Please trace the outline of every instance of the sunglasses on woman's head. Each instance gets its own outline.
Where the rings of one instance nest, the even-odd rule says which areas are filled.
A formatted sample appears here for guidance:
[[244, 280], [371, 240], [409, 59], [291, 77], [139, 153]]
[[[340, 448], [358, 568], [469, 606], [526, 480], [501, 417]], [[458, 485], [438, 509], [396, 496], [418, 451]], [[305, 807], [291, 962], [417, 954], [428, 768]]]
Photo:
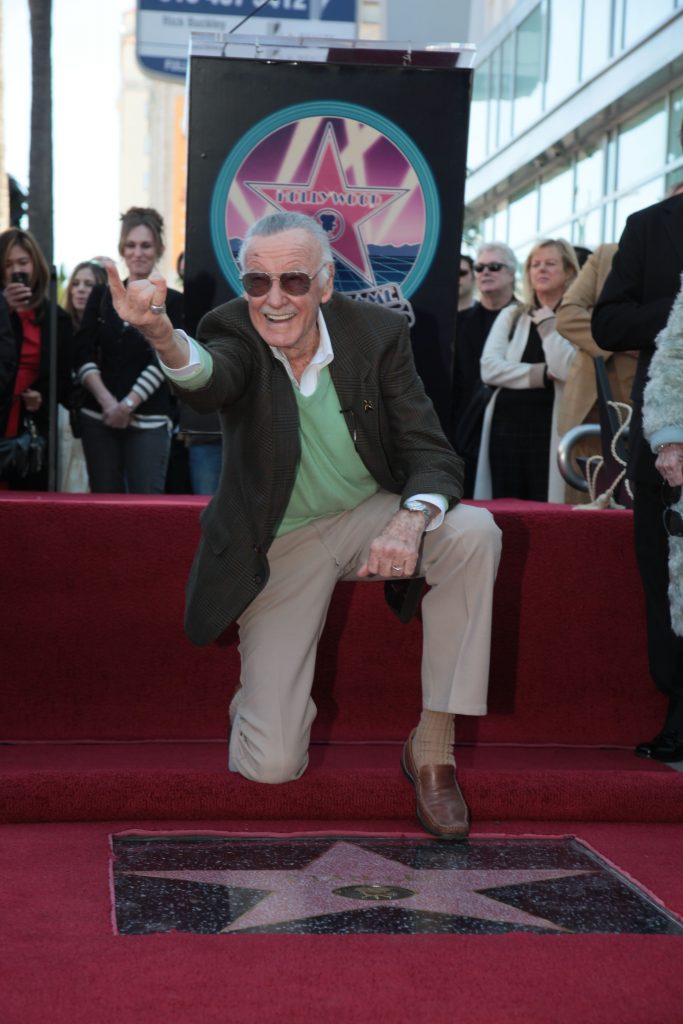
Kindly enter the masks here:
[[242, 275], [241, 280], [245, 292], [252, 297], [263, 297], [271, 290], [273, 280], [278, 280], [280, 288], [285, 294], [292, 296], [302, 296], [308, 293], [312, 282], [323, 268], [324, 264], [314, 274], [309, 275], [302, 271], [294, 271], [284, 272], [280, 275], [263, 272], [248, 272]]

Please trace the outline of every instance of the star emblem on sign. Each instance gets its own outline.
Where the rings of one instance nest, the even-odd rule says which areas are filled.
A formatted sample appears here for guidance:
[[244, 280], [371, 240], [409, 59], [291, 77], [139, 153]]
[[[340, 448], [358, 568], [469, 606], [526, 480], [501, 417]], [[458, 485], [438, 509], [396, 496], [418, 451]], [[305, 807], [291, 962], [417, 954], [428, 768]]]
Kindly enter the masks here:
[[261, 892], [262, 898], [223, 929], [227, 933], [239, 932], [372, 907], [394, 907], [437, 914], [462, 916], [516, 926], [530, 926], [560, 933], [567, 930], [544, 918], [531, 914], [485, 894], [489, 887], [499, 894], [501, 886], [546, 881], [595, 873], [576, 869], [532, 869], [488, 870], [418, 869], [341, 840], [302, 868], [275, 870], [179, 870], [127, 871], [129, 875], [204, 883]]
[[328, 123], [317, 151], [308, 180], [304, 182], [279, 182], [245, 181], [245, 185], [279, 211], [301, 213], [315, 218], [327, 232], [332, 247], [336, 256], [371, 286], [376, 283], [362, 229], [370, 220], [409, 191], [409, 189], [366, 185], [354, 185], [347, 179], [333, 126]]

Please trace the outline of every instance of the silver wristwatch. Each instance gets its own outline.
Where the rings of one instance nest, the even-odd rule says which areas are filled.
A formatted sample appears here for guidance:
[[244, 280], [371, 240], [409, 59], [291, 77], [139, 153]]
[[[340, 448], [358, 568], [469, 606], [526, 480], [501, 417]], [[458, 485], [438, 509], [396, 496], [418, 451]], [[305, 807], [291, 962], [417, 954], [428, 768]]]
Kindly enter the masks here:
[[426, 528], [431, 521], [434, 515], [433, 509], [426, 503], [417, 499], [410, 499], [403, 503], [402, 507], [407, 510], [413, 512], [420, 512], [424, 515], [425, 519], [424, 527]]
[[130, 397], [126, 396], [123, 400], [123, 404], [132, 412], [136, 409], [136, 404]]

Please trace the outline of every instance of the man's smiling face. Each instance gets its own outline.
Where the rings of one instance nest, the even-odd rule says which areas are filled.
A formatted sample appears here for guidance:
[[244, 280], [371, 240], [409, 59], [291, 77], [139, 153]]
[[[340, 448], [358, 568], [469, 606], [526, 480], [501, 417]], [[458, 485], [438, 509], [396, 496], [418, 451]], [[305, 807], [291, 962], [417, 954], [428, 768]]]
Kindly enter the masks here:
[[[269, 291], [261, 297], [246, 295], [251, 322], [259, 334], [268, 345], [282, 349], [292, 359], [312, 357], [318, 346], [317, 316], [320, 305], [328, 301], [333, 291], [333, 265], [324, 265], [321, 274], [321, 255], [318, 240], [306, 230], [298, 228], [267, 236], [254, 236], [249, 243], [244, 259], [243, 273], [262, 272], [273, 276]], [[315, 276], [306, 295], [287, 295], [280, 287], [279, 275], [288, 271], [296, 271]], [[330, 273], [325, 281], [325, 270]]]

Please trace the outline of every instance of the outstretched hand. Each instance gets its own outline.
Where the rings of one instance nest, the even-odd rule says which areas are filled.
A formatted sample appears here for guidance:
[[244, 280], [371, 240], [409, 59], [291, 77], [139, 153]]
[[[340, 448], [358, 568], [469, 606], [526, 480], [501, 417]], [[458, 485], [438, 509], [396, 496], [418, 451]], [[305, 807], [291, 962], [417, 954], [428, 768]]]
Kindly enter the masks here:
[[163, 310], [153, 311], [152, 306], [164, 307], [167, 293], [167, 284], [164, 277], [154, 273], [148, 278], [128, 282], [127, 288], [123, 284], [113, 261], [103, 257], [101, 261], [106, 270], [114, 308], [120, 318], [137, 328], [156, 351], [161, 361], [166, 367], [177, 369], [185, 367], [188, 363], [189, 351], [187, 340], [175, 334], [172, 322]]
[[151, 305], [162, 306], [166, 302], [167, 284], [163, 276], [154, 273], [147, 279], [129, 281], [128, 286], [124, 286], [114, 262], [109, 259], [101, 259], [106, 271], [114, 307], [120, 318], [138, 328], [142, 328], [147, 325], [158, 324], [160, 316], [151, 311]]

